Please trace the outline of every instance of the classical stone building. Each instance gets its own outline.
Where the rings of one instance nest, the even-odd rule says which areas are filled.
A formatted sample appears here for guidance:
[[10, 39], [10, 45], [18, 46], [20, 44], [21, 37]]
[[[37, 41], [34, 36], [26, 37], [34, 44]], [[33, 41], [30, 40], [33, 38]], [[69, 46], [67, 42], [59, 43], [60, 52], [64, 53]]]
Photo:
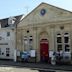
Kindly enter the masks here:
[[36, 50], [36, 60], [39, 61], [43, 59], [44, 56], [45, 60], [48, 60], [49, 58], [49, 53], [50, 51], [54, 51], [56, 52], [58, 51], [69, 52], [67, 51], [72, 52], [72, 12], [66, 10], [50, 5], [46, 3], [42, 3], [31, 12], [21, 20], [17, 27], [17, 49], [21, 51], [28, 51], [32, 49]]

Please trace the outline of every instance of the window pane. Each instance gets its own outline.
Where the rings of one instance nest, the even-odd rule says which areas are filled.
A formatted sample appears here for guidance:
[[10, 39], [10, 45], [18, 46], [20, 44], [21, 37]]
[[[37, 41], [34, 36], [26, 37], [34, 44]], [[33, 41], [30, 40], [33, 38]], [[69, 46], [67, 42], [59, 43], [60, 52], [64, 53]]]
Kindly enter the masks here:
[[31, 35], [29, 38], [29, 43], [32, 43], [33, 41], [33, 39]]
[[61, 35], [59, 32], [57, 35]]
[[69, 41], [69, 37], [64, 37], [64, 43], [68, 43]]
[[29, 40], [32, 41], [32, 39]]
[[10, 32], [7, 32], [7, 36], [10, 36]]
[[70, 49], [69, 50], [69, 45], [65, 45], [65, 51], [69, 51]]
[[9, 57], [9, 54], [6, 54], [7, 57]]
[[1, 54], [1, 47], [0, 49], [0, 56]]
[[62, 41], [61, 37], [57, 37], [57, 43], [62, 43]]
[[6, 48], [6, 55], [7, 57], [10, 56], [10, 48]]
[[62, 50], [62, 45], [57, 45], [57, 49], [58, 51]]
[[10, 50], [10, 48], [6, 48], [6, 50]]
[[68, 33], [66, 33], [63, 35], [68, 35]]
[[27, 30], [27, 33], [29, 33], [29, 30]]

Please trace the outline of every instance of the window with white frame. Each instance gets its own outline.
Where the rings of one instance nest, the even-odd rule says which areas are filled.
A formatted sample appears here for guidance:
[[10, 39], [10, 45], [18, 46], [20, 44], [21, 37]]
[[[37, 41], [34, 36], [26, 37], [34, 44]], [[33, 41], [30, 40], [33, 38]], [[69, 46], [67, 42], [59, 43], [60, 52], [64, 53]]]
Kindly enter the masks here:
[[33, 49], [33, 37], [31, 36], [29, 36], [29, 48], [30, 50]]
[[57, 44], [57, 51], [63, 50], [62, 49], [62, 44]]
[[33, 49], [33, 37], [31, 36], [24, 36], [24, 50], [29, 50]]
[[70, 38], [69, 33], [64, 33], [64, 47], [65, 51], [69, 51], [70, 49]]
[[6, 48], [6, 56], [9, 57], [10, 55], [10, 48]]
[[7, 37], [10, 36], [10, 32], [7, 32]]
[[57, 36], [57, 51], [63, 50], [62, 49], [62, 38], [60, 33], [58, 33]]
[[57, 46], [57, 51], [63, 50], [64, 51], [70, 51], [70, 36], [68, 32], [63, 33], [61, 34], [62, 33], [58, 33], [56, 37], [57, 37], [57, 42], [56, 40]]
[[28, 47], [28, 37], [26, 36], [24, 36], [24, 50], [26, 51]]

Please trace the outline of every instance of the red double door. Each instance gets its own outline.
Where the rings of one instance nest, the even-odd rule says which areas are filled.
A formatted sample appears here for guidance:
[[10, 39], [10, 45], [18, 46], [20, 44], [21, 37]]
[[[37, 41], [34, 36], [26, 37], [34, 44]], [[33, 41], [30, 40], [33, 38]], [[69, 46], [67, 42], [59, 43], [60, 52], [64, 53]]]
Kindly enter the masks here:
[[40, 60], [43, 62], [48, 62], [49, 60], [49, 47], [48, 40], [46, 39], [42, 39], [40, 42]]

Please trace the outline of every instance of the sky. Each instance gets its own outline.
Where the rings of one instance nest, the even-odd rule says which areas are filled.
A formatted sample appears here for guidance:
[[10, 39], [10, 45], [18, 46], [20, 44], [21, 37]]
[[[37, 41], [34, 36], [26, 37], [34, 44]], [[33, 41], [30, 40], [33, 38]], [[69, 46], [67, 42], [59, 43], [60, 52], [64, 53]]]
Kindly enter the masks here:
[[71, 11], [72, 11], [72, 0], [0, 0], [0, 19], [6, 18], [12, 16], [21, 15], [22, 14], [26, 15], [30, 12], [42, 2], [44, 2], [55, 6], [61, 8]]

